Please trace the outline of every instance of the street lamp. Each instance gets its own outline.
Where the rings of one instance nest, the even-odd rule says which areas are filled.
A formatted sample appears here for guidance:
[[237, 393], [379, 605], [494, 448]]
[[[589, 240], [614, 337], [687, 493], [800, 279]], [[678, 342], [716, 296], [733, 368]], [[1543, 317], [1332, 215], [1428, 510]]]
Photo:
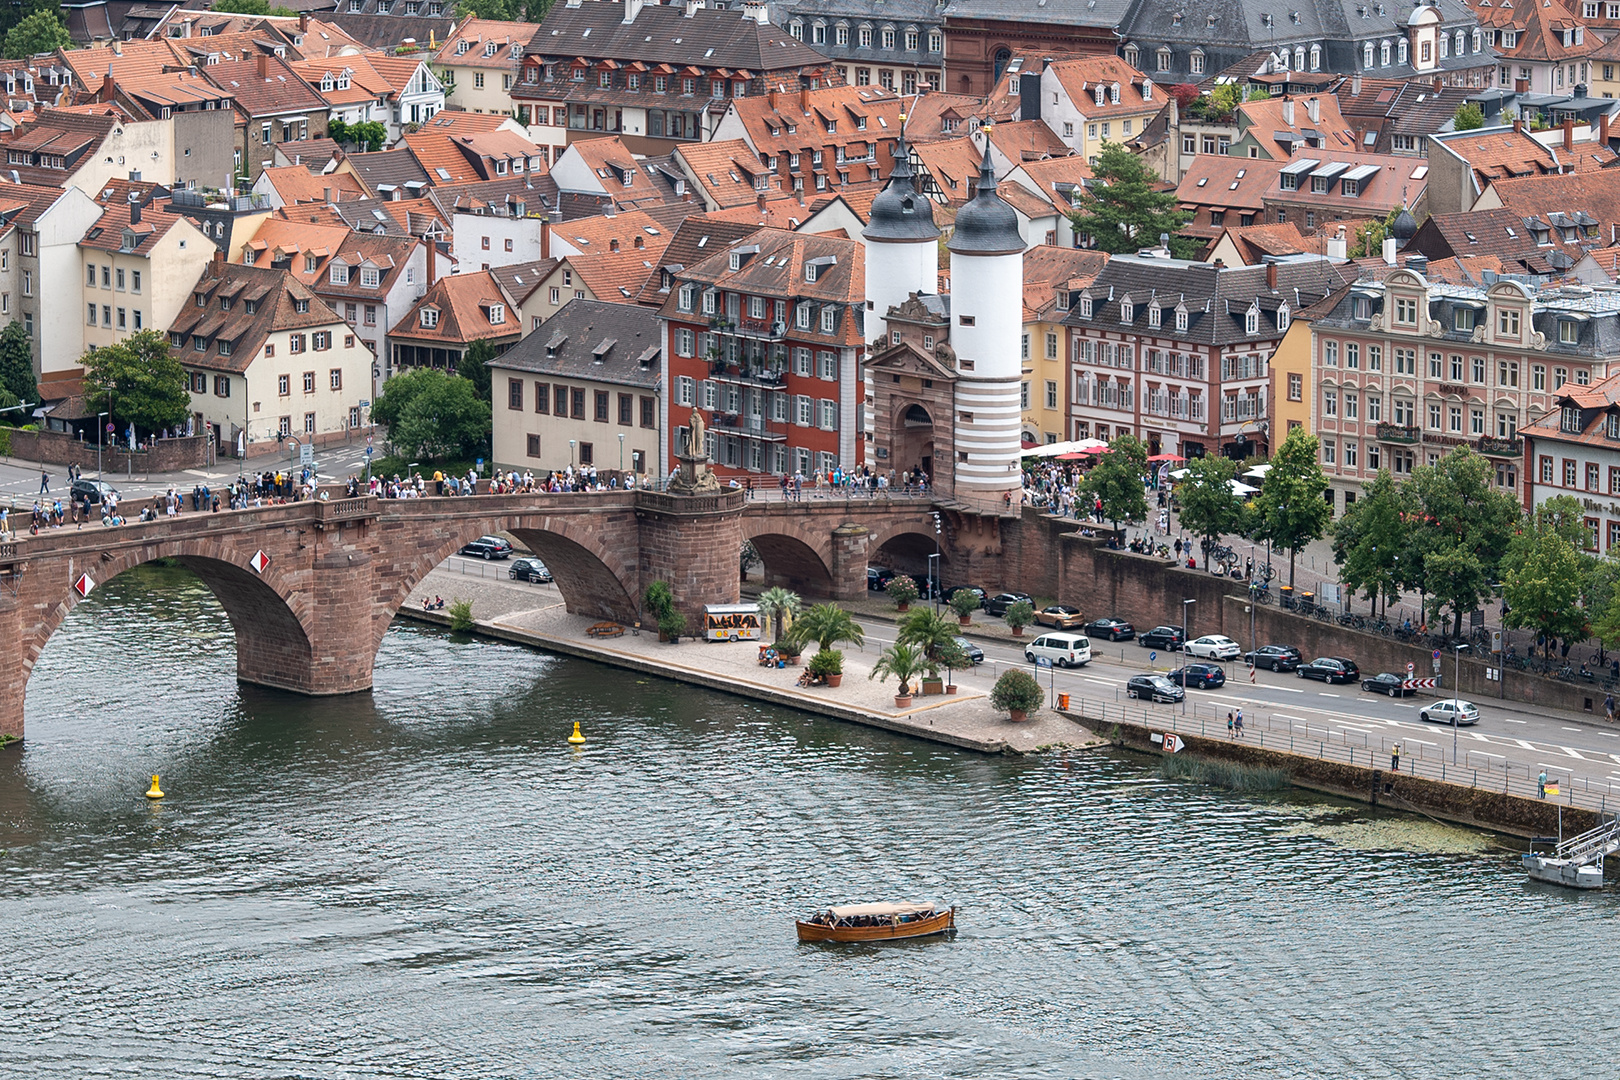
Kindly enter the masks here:
[[102, 449], [104, 434], [104, 428], [102, 420], [108, 416], [109, 412], [101, 412], [97, 414], [98, 450], [97, 477], [98, 481], [102, 480]]
[[934, 589], [935, 615], [939, 616], [940, 600], [940, 585], [937, 575], [940, 557], [940, 543], [939, 538], [942, 531], [942, 519], [940, 513], [936, 511], [931, 514], [933, 520], [934, 528], [936, 551], [932, 557], [933, 563], [931, 567], [930, 582]]
[[929, 569], [928, 576], [928, 584], [935, 606], [935, 614], [939, 615], [939, 591], [937, 587], [938, 561], [941, 557], [937, 552], [926, 556]]
[[623, 484], [624, 462], [624, 451], [625, 433], [618, 433], [619, 451], [619, 463], [620, 483]]
[[1454, 643], [1455, 662], [1454, 667], [1454, 687], [1452, 715], [1452, 722], [1454, 738], [1453, 757], [1453, 765], [1457, 765], [1458, 745], [1458, 712], [1460, 705], [1460, 658], [1462, 651], [1470, 647], [1465, 643]]
[[1182, 659], [1183, 677], [1182, 687], [1184, 692], [1182, 704], [1182, 711], [1184, 717], [1186, 713], [1186, 679], [1185, 675], [1186, 659], [1186, 643], [1189, 639], [1189, 607], [1197, 602], [1196, 599], [1183, 599], [1183, 636], [1182, 647], [1183, 655]]
[[575, 453], [576, 441], [577, 440], [569, 439], [570, 453], [570, 468], [573, 469]]

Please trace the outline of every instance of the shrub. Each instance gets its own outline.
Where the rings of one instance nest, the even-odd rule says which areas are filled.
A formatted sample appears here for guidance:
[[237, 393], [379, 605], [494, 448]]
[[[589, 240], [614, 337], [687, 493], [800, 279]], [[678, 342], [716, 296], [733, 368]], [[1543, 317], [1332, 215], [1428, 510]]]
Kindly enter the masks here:
[[897, 604], [908, 604], [916, 600], [919, 595], [919, 590], [914, 580], [907, 575], [898, 575], [889, 582], [886, 591], [889, 597]]
[[677, 610], [671, 609], [660, 615], [658, 619], [658, 631], [672, 641], [678, 641], [679, 637], [684, 634], [687, 628], [687, 619], [684, 613]]
[[6, 428], [0, 428], [0, 457], [7, 457], [11, 456], [11, 438], [10, 429]]
[[1021, 600], [1008, 607], [1005, 614], [1005, 620], [1008, 626], [1016, 629], [1020, 629], [1031, 624], [1034, 620], [1034, 605], [1030, 602]]
[[958, 616], [965, 618], [971, 616], [980, 606], [980, 600], [978, 596], [970, 591], [963, 589], [952, 595], [949, 605]]
[[672, 590], [668, 583], [660, 580], [655, 580], [646, 586], [643, 596], [643, 608], [661, 622], [664, 616], [674, 610], [674, 599]]
[[876, 679], [886, 676], [893, 676], [898, 682], [897, 696], [907, 696], [911, 695], [910, 682], [925, 669], [925, 663], [920, 649], [902, 642], [898, 642], [882, 652], [877, 663], [870, 674], [868, 679]]
[[806, 668], [812, 675], [823, 677], [842, 674], [842, 665], [843, 655], [841, 651], [830, 648], [823, 648], [813, 655]]
[[991, 704], [999, 710], [1007, 711], [1032, 712], [1040, 707], [1044, 699], [1044, 692], [1034, 677], [1021, 669], [1014, 668], [1006, 671], [999, 677], [990, 695]]
[[802, 645], [790, 637], [783, 636], [773, 642], [771, 647], [782, 657], [796, 657], [800, 655], [802, 650]]
[[452, 632], [466, 633], [471, 631], [474, 626], [471, 601], [462, 599], [453, 600], [448, 608]]

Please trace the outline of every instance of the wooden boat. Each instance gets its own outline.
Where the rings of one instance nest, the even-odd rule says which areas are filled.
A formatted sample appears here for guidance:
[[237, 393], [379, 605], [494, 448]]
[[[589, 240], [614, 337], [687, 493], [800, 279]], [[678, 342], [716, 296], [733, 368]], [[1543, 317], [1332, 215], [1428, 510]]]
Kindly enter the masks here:
[[869, 903], [832, 907], [813, 916], [810, 921], [796, 921], [798, 940], [802, 942], [824, 941], [851, 942], [894, 940], [938, 934], [954, 929], [954, 907], [942, 909], [936, 903]]

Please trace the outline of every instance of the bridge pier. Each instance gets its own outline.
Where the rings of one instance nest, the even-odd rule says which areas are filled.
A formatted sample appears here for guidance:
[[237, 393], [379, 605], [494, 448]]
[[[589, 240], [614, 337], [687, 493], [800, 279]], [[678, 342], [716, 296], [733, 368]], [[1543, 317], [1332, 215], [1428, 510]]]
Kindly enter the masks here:
[[832, 594], [834, 599], [848, 602], [865, 598], [867, 591], [867, 571], [871, 533], [865, 526], [847, 522], [832, 531]]
[[636, 500], [636, 515], [640, 529], [640, 582], [634, 586], [638, 608], [641, 591], [654, 579], [669, 582], [678, 608], [688, 618], [688, 629], [695, 632], [701, 629], [704, 604], [737, 603], [740, 596], [740, 554], [743, 541], [742, 514], [745, 503], [742, 491], [709, 495], [681, 496], [640, 490]]
[[11, 591], [15, 586], [15, 576], [11, 574], [0, 574], [0, 640], [10, 658], [0, 664], [0, 736], [22, 737], [24, 726], [24, 709], [25, 691], [32, 665], [24, 649], [17, 647], [23, 638], [18, 597]]

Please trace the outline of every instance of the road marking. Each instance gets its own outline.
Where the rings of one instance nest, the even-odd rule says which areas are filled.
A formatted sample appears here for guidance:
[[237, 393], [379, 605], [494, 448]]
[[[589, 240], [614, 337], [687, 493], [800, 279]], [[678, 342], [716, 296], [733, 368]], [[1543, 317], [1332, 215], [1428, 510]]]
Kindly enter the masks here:
[[1484, 742], [1489, 742], [1489, 740], [1486, 736], [1476, 732], [1469, 732], [1470, 737], [1477, 741]]
[[1552, 764], [1541, 762], [1535, 763], [1545, 769], [1560, 771], [1568, 774], [1569, 770], [1566, 765], [1560, 764]]
[[1395, 707], [1398, 707], [1406, 709], [1412, 709], [1417, 707], [1413, 704], [1395, 703]]
[[1294, 716], [1287, 714], [1279, 714], [1273, 713], [1272, 715], [1277, 718], [1304, 723], [1308, 723], [1306, 718]]
[[1598, 734], [1602, 735], [1603, 737], [1616, 738], [1620, 738], [1620, 734], [1605, 732], [1599, 732]]
[[1561, 730], [1570, 731], [1580, 731], [1581, 729], [1577, 727], [1569, 726], [1564, 726]]
[[1438, 744], [1430, 741], [1408, 736], [1402, 741], [1417, 743], [1427, 746], [1437, 746]]
[[1517, 739], [1513, 741], [1523, 748], [1531, 750], [1535, 750], [1537, 748], [1529, 741], [1521, 739]]
[[1278, 687], [1274, 688], [1287, 692], [1301, 694], [1306, 693], [1303, 689], [1284, 687]]
[[1343, 695], [1338, 694], [1323, 692], [1318, 692], [1318, 696], [1325, 697], [1338, 698]]
[[1526, 721], [1507, 718], [1503, 718], [1504, 722], [1510, 723], [1523, 724], [1529, 723]]
[[1587, 760], [1583, 755], [1573, 748], [1565, 747], [1560, 747], [1567, 755], [1583, 761]]

